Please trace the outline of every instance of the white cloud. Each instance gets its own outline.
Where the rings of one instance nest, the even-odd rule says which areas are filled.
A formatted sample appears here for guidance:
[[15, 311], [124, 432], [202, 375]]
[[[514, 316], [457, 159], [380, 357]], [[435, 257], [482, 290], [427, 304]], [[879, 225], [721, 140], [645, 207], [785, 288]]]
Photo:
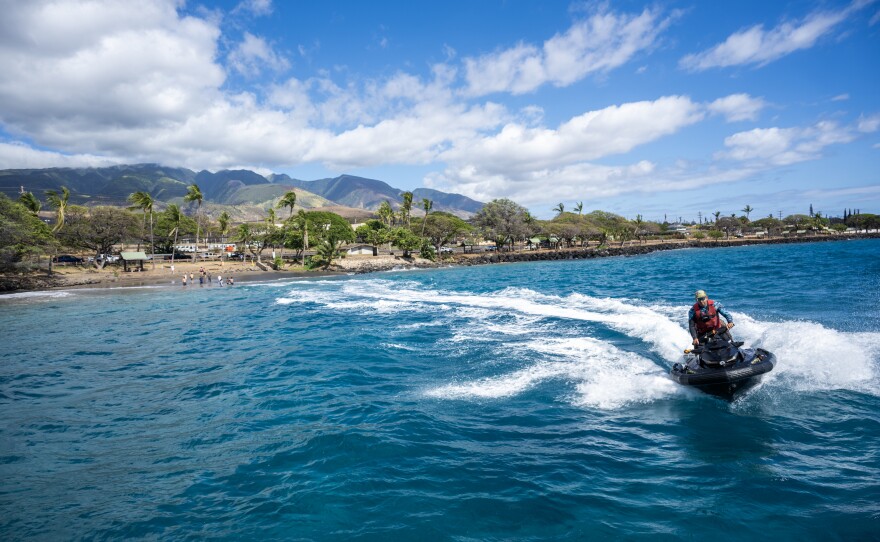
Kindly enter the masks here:
[[77, 152], [108, 151], [98, 148], [82, 136], [84, 131], [135, 129], [181, 121], [217, 98], [217, 90], [225, 78], [223, 70], [213, 62], [219, 30], [203, 20], [178, 16], [175, 2], [169, 0], [131, 4], [112, 1], [79, 3], [67, 2], [13, 2], [4, 7], [4, 29], [15, 28], [13, 32], [0, 32], [0, 109], [0, 121], [15, 132], [29, 135], [40, 144]]
[[746, 94], [735, 94], [720, 98], [710, 103], [707, 107], [710, 112], [723, 115], [728, 122], [748, 120], [755, 120], [760, 112], [767, 105], [762, 98], [754, 98]]
[[263, 16], [270, 15], [273, 11], [272, 0], [242, 0], [232, 11], [232, 13], [246, 12], [254, 15], [255, 16]]
[[856, 138], [852, 130], [829, 121], [824, 121], [807, 128], [777, 128], [755, 129], [735, 134], [726, 138], [724, 143], [728, 150], [717, 154], [717, 159], [731, 159], [745, 162], [766, 164], [772, 166], [783, 166], [819, 158], [825, 147], [835, 144], [848, 143]]
[[492, 173], [549, 168], [561, 163], [589, 160], [627, 152], [639, 145], [655, 140], [701, 120], [703, 116], [703, 108], [686, 97], [670, 96], [650, 102], [633, 102], [586, 113], [573, 118], [554, 129], [540, 127], [530, 128], [520, 123], [508, 123], [498, 133], [459, 141], [454, 147], [440, 155], [440, 159], [454, 163], [480, 163], [481, 167]]
[[548, 40], [540, 47], [522, 42], [510, 48], [475, 58], [464, 59], [467, 94], [471, 96], [480, 96], [495, 92], [508, 92], [519, 94], [530, 92], [547, 83], [560, 87], [567, 86], [593, 73], [609, 71], [626, 63], [638, 53], [653, 46], [662, 32], [669, 25], [669, 19], [661, 19], [658, 11], [646, 9], [639, 15], [617, 14], [606, 11], [599, 12], [585, 20], [575, 23], [563, 34], [557, 34]]
[[798, 22], [783, 22], [769, 31], [764, 29], [762, 25], [756, 25], [733, 34], [722, 43], [705, 51], [683, 57], [679, 63], [682, 68], [694, 71], [700, 71], [712, 68], [751, 64], [764, 65], [796, 51], [813, 47], [820, 39], [829, 34], [855, 10], [859, 7], [854, 5], [840, 11], [814, 12]]
[[231, 67], [243, 75], [254, 77], [259, 75], [263, 70], [264, 66], [278, 73], [289, 68], [290, 64], [288, 60], [274, 51], [272, 47], [264, 39], [246, 32], [243, 40], [228, 56], [228, 61]]
[[880, 114], [875, 114], [868, 117], [863, 117], [859, 119], [857, 126], [857, 131], [864, 133], [872, 133], [877, 131], [880, 127]]
[[125, 159], [112, 159], [104, 157], [83, 154], [77, 155], [66, 155], [57, 152], [37, 150], [19, 142], [0, 142], [0, 163], [4, 168], [17, 169], [34, 169], [50, 167], [105, 167], [125, 163]]
[[[618, 196], [632, 194], [654, 194], [662, 192], [691, 190], [723, 183], [739, 181], [755, 174], [756, 169], [742, 166], [729, 169], [710, 168], [700, 169], [693, 166], [660, 169], [650, 161], [643, 160], [628, 165], [610, 166], [583, 162], [545, 169], [516, 172], [514, 176], [487, 173], [479, 169], [479, 165], [464, 165], [448, 168], [443, 172], [427, 176], [424, 180], [425, 186], [462, 194], [481, 201], [489, 201], [496, 198], [506, 197], [526, 206], [549, 208], [559, 201], [581, 200], [586, 201], [606, 200]], [[650, 200], [646, 199], [645, 206], [650, 208]]]
[[850, 99], [850, 98], [849, 94], [845, 93], [832, 97], [832, 101], [836, 102], [841, 101], [846, 101]]

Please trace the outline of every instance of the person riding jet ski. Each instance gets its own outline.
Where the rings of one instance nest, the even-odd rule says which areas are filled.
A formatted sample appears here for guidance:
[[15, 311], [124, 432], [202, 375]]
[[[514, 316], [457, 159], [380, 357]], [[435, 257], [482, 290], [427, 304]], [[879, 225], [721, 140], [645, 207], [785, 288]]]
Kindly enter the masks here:
[[[704, 290], [696, 290], [695, 295], [696, 301], [689, 311], [689, 330], [692, 337], [694, 346], [704, 344], [717, 334], [728, 341], [733, 343], [733, 339], [728, 330], [735, 326], [732, 316], [722, 308], [721, 304], [709, 298]], [[722, 322], [721, 317], [723, 317], [726, 323]]]

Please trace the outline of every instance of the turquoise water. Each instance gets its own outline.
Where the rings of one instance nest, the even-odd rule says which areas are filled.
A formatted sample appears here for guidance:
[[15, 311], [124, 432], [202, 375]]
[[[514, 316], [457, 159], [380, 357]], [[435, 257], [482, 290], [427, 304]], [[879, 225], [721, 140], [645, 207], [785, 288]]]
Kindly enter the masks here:
[[[487, 266], [206, 288], [155, 288], [32, 293], [0, 297], [0, 328], [5, 351], [0, 368], [0, 540], [46, 539], [467, 540], [702, 539], [877, 540], [880, 524], [880, 240], [793, 245], [674, 251], [627, 258]], [[702, 287], [734, 313], [736, 337], [776, 353], [780, 364], [760, 385], [731, 403], [677, 386], [666, 374], [689, 341], [684, 321], [693, 290]]]

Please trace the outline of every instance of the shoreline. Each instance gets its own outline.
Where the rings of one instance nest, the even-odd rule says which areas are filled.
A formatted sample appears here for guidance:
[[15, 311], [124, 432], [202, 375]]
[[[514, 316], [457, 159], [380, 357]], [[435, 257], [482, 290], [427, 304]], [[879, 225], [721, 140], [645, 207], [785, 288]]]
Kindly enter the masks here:
[[32, 291], [90, 288], [122, 288], [152, 286], [181, 287], [183, 273], [193, 273], [197, 282], [199, 268], [204, 267], [212, 281], [220, 274], [224, 280], [231, 275], [238, 284], [300, 278], [314, 278], [410, 269], [424, 269], [522, 262], [568, 260], [640, 255], [660, 251], [693, 248], [721, 248], [773, 244], [790, 244], [868, 239], [880, 239], [880, 232], [842, 235], [760, 239], [732, 239], [721, 241], [700, 241], [689, 239], [678, 240], [637, 242], [621, 246], [563, 248], [558, 250], [546, 249], [533, 251], [495, 252], [472, 254], [456, 254], [451, 258], [440, 261], [432, 261], [416, 257], [405, 259], [399, 256], [348, 256], [327, 270], [307, 271], [303, 270], [263, 271], [250, 264], [239, 262], [176, 262], [174, 274], [170, 270], [170, 264], [161, 264], [159, 268], [136, 272], [122, 273], [117, 269], [72, 268], [66, 267], [58, 268], [53, 276], [42, 274], [0, 276], [0, 295]]

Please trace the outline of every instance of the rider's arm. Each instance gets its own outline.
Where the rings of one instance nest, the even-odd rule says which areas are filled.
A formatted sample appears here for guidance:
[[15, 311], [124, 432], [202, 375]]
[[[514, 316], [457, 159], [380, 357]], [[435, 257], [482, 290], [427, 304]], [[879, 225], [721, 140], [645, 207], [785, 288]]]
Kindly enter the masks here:
[[733, 319], [731, 315], [725, 310], [722, 308], [720, 304], [716, 302], [715, 304], [715, 308], [718, 313], [729, 323], [733, 323]]

